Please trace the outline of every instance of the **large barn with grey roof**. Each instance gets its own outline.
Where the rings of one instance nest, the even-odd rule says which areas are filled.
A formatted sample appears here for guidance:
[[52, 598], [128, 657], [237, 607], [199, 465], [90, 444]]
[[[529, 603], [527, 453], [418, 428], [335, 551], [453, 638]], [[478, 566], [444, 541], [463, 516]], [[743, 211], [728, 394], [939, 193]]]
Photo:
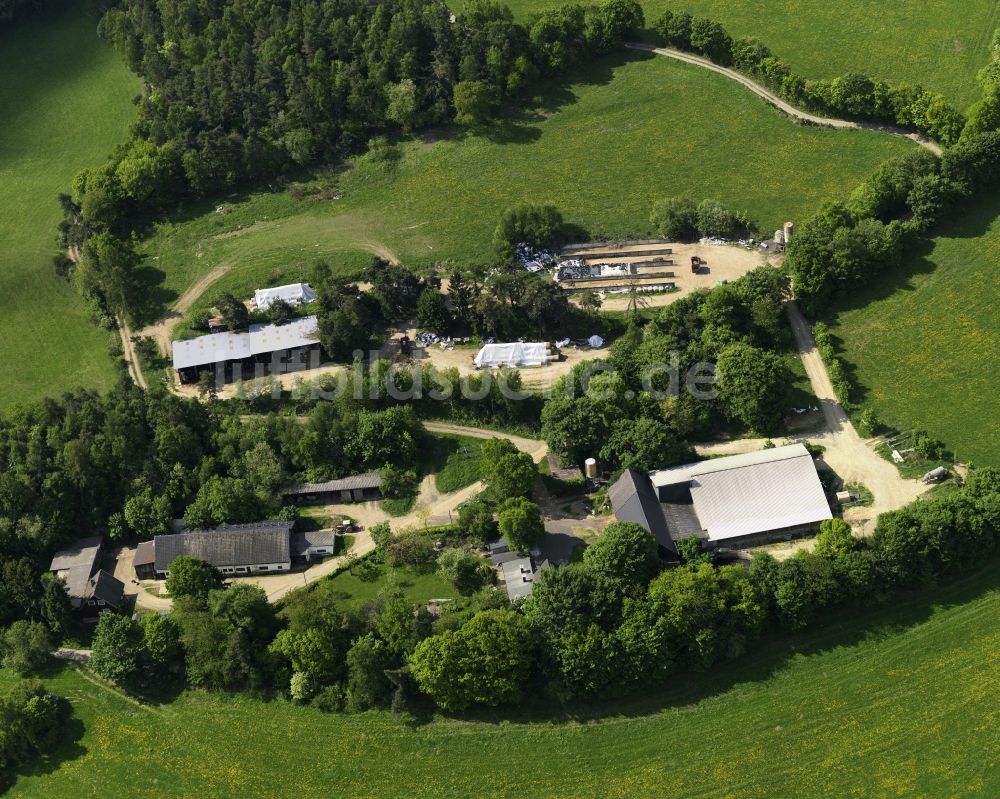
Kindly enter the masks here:
[[813, 533], [822, 521], [832, 518], [831, 507], [819, 478], [813, 458], [802, 443], [744, 454], [713, 459], [655, 472], [645, 475], [628, 469], [608, 492], [618, 520], [639, 522], [655, 536], [662, 549], [676, 553], [675, 540], [692, 535], [698, 536], [708, 548], [740, 548]]
[[170, 565], [177, 557], [188, 556], [206, 562], [224, 575], [246, 575], [289, 571], [295, 563], [308, 563], [312, 558], [335, 554], [336, 534], [332, 531], [318, 531], [303, 533], [293, 533], [294, 521], [267, 520], [248, 524], [225, 525], [209, 530], [188, 531], [175, 534], [156, 536], [153, 540], [140, 544], [133, 557], [133, 568], [139, 579], [164, 579], [169, 577]]

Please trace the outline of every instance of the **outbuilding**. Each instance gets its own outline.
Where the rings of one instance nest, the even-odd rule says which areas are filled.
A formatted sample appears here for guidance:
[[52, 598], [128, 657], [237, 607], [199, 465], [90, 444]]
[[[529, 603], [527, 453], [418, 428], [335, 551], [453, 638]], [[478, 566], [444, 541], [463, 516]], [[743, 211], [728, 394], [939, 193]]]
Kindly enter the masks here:
[[302, 483], [283, 491], [283, 498], [292, 503], [308, 505], [319, 504], [336, 504], [369, 501], [376, 501], [382, 498], [382, 476], [376, 471], [318, 483]]

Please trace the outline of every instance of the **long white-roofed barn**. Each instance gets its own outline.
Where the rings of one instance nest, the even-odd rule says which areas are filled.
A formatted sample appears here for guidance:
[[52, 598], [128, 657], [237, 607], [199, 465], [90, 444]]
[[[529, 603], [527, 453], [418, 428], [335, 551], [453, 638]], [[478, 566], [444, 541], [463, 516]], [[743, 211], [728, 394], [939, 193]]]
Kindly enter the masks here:
[[308, 316], [295, 319], [285, 324], [252, 324], [247, 332], [221, 332], [186, 340], [173, 342], [173, 366], [183, 383], [196, 382], [201, 371], [211, 370], [225, 382], [311, 368], [319, 363], [319, 341], [317, 317]]
[[695, 535], [709, 548], [741, 548], [813, 533], [821, 522], [832, 517], [830, 504], [819, 478], [812, 455], [801, 443], [744, 454], [713, 459], [641, 475], [628, 470], [609, 491], [617, 519], [641, 523], [655, 536], [662, 547], [670, 549], [665, 542]]

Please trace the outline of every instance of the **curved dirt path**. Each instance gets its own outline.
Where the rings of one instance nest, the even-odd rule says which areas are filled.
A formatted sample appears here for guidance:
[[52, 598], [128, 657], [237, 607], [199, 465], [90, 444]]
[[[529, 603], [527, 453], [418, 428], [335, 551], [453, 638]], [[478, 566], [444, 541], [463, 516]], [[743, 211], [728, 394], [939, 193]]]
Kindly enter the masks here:
[[135, 383], [142, 389], [148, 389], [148, 386], [132, 342], [132, 333], [127, 323], [122, 317], [118, 317], [117, 319], [124, 356], [128, 369], [130, 375]]
[[141, 330], [138, 335], [152, 337], [166, 358], [170, 356], [173, 329], [177, 326], [196, 301], [215, 283], [232, 270], [232, 264], [220, 264], [204, 275], [186, 290], [182, 294], [165, 315], [155, 322]]
[[706, 58], [675, 49], [643, 44], [627, 44], [628, 48], [645, 51], [701, 67], [717, 73], [739, 83], [783, 112], [797, 119], [821, 126], [843, 129], [858, 129], [882, 132], [907, 138], [938, 156], [942, 155], [942, 148], [935, 142], [921, 135], [898, 127], [817, 116], [797, 108], [752, 79], [735, 70], [718, 65]]

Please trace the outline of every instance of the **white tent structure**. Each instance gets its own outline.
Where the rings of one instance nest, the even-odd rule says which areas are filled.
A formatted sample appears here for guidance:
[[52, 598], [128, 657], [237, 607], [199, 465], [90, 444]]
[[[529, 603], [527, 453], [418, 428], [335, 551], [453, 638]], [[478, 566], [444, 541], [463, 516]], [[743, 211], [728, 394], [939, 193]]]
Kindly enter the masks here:
[[548, 362], [548, 346], [543, 342], [515, 342], [513, 343], [497, 343], [484, 345], [474, 358], [474, 362], [477, 368], [487, 368], [503, 366], [524, 367], [541, 366]]
[[281, 286], [255, 290], [254, 305], [259, 311], [266, 311], [274, 302], [281, 300], [293, 306], [308, 304], [315, 300], [315, 294], [313, 290], [308, 284], [298, 283]]

